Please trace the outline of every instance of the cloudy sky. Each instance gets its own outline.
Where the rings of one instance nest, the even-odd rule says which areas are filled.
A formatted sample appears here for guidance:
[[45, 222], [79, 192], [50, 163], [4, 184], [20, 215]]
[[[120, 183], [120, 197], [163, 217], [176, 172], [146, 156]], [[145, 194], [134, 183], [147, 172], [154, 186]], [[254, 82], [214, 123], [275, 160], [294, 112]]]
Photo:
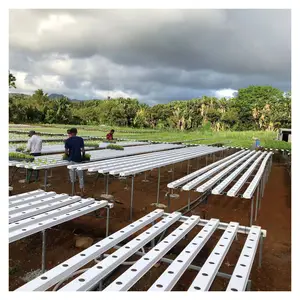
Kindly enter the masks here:
[[287, 92], [291, 87], [291, 14], [289, 10], [195, 10], [10, 10], [9, 18], [9, 55], [10, 69], [17, 79], [18, 92], [30, 93], [40, 88], [49, 93], [61, 93], [71, 98], [81, 99], [104, 98], [108, 96], [136, 97], [143, 102], [152, 104], [203, 96], [231, 96], [235, 90], [250, 85], [271, 85]]

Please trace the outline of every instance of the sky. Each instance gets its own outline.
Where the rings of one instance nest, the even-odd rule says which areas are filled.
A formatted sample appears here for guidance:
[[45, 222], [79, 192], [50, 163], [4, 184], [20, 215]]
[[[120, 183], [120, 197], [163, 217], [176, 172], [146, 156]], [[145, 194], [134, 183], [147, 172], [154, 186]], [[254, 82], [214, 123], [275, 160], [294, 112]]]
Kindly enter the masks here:
[[135, 98], [150, 105], [204, 96], [231, 97], [238, 89], [252, 85], [271, 85], [285, 91], [291, 90], [291, 15], [290, 10], [261, 9], [219, 10], [194, 9], [190, 10], [110, 10], [106, 9], [82, 10], [61, 10], [9, 10], [9, 68], [17, 79], [17, 92], [31, 93], [38, 89], [42, 89], [49, 94], [54, 93], [63, 94], [72, 99], [104, 99], [108, 97], [128, 97]]

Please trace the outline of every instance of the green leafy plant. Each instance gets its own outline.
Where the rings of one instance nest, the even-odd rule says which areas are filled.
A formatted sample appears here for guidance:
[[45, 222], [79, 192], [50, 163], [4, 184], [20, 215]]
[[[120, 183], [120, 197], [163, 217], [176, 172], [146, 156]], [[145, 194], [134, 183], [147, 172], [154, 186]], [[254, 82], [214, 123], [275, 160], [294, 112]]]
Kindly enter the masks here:
[[82, 156], [83, 161], [90, 161], [91, 155], [87, 153], [85, 153], [83, 157]]
[[99, 148], [99, 143], [95, 142], [85, 142], [84, 146], [86, 147]]
[[30, 162], [34, 161], [34, 157], [33, 157], [30, 155], [22, 153], [15, 152], [11, 152], [10, 154], [9, 152], [9, 160], [22, 161]]
[[123, 147], [119, 145], [115, 145], [111, 144], [107, 146], [106, 149], [120, 150], [124, 150], [124, 147]]
[[19, 152], [23, 152], [27, 149], [26, 148], [25, 146], [20, 146], [16, 148], [16, 151]]
[[62, 159], [63, 160], [68, 160], [68, 155], [67, 154], [63, 154]]
[[105, 142], [107, 143], [114, 144], [117, 142], [114, 140], [106, 140]]

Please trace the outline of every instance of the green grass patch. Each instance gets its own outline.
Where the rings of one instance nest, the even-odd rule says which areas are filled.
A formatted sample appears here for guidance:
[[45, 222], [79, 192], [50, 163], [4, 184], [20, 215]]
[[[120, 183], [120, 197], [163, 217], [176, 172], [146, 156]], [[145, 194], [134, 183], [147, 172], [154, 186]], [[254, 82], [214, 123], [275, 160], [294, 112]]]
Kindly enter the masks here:
[[[223, 144], [226, 146], [251, 148], [254, 142], [253, 138], [259, 138], [261, 147], [267, 148], [278, 149], [291, 150], [291, 143], [276, 140], [277, 134], [276, 132], [264, 131], [226, 131], [212, 132], [214, 131], [204, 129], [191, 131], [142, 129], [119, 127], [114, 127], [115, 131], [114, 137], [117, 138], [136, 140], [146, 140], [158, 142], [178, 142], [194, 144], [204, 144], [208, 145], [213, 144]], [[91, 126], [83, 125], [81, 126], [75, 126], [78, 130], [78, 136], [93, 136], [101, 138], [105, 138], [106, 133], [112, 128], [109, 126]], [[31, 125], [30, 130], [55, 133], [66, 133], [66, 129], [72, 127], [72, 125], [59, 125], [58, 124], [45, 126], [37, 125]], [[9, 129], [13, 129], [12, 124]], [[30, 128], [26, 128], [27, 133]], [[116, 142], [114, 141], [104, 141], [107, 142]]]
[[111, 144], [107, 146], [106, 149], [120, 150], [124, 150], [124, 147], [123, 147], [119, 145]]

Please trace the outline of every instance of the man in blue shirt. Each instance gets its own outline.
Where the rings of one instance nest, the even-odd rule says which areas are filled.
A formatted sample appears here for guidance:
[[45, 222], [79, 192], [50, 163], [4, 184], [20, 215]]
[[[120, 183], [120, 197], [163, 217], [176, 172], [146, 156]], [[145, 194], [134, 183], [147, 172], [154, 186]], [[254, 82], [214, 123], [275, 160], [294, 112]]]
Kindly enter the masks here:
[[[67, 133], [71, 136], [66, 140], [65, 145], [65, 152], [68, 157], [68, 161], [72, 164], [77, 164], [81, 162], [82, 162], [84, 154], [85, 154], [84, 145], [84, 140], [80, 137], [77, 136], [77, 129], [75, 128], [71, 128]], [[79, 179], [79, 183], [81, 192], [81, 196], [83, 196], [84, 192], [84, 184], [83, 171], [81, 170], [77, 170], [76, 168], [76, 172]], [[76, 182], [75, 174], [70, 168], [69, 172], [70, 176], [70, 179], [72, 183]]]

